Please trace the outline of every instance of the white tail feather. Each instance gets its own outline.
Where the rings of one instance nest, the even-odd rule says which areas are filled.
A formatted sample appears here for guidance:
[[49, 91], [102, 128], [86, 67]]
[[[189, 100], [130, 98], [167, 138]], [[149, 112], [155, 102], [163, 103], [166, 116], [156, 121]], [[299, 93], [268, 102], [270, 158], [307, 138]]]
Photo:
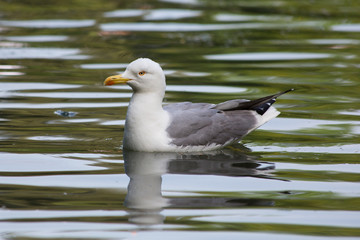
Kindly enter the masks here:
[[263, 115], [258, 115], [257, 113], [258, 119], [258, 123], [256, 127], [257, 128], [264, 124], [272, 119], [276, 118], [280, 113], [277, 109], [271, 106]]

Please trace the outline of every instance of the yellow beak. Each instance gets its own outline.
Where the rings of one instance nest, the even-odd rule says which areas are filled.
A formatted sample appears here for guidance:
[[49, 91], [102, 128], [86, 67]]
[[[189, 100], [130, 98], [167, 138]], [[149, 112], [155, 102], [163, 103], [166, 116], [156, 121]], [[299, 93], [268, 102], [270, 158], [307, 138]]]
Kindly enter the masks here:
[[130, 79], [121, 77], [123, 76], [121, 75], [113, 75], [115, 76], [111, 76], [105, 79], [104, 84], [105, 85], [107, 85], [122, 84], [127, 83], [125, 82], [132, 80]]

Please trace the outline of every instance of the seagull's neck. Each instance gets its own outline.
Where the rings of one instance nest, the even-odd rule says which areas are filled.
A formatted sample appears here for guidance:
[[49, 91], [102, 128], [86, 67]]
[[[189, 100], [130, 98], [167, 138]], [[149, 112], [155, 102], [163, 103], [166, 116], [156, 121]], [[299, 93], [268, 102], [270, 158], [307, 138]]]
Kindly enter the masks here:
[[151, 152], [154, 146], [159, 147], [167, 145], [169, 141], [166, 130], [169, 124], [169, 117], [167, 112], [162, 107], [162, 101], [165, 93], [153, 92], [134, 92], [129, 105], [126, 118], [124, 138], [124, 147], [128, 149], [137, 150], [142, 150], [146, 149]]
[[131, 99], [129, 104], [128, 113], [134, 114], [139, 113], [142, 117], [147, 116], [143, 114], [147, 114], [154, 115], [150, 113], [158, 113], [164, 111], [162, 107], [162, 103], [164, 95], [164, 93], [154, 92], [134, 92]]

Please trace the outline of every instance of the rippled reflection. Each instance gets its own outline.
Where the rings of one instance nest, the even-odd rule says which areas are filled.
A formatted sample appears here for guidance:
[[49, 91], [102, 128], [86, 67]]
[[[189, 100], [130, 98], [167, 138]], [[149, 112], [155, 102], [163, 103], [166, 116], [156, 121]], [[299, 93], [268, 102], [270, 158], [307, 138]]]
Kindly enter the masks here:
[[128, 192], [125, 201], [125, 206], [129, 209], [130, 221], [139, 224], [158, 224], [163, 222], [164, 217], [161, 213], [162, 209], [166, 207], [177, 208], [203, 208], [226, 207], [259, 206], [272, 206], [274, 201], [259, 199], [242, 199], [218, 197], [180, 197], [164, 198], [161, 191], [162, 177], [165, 174], [206, 175], [212, 175], [242, 177], [268, 178], [272, 179], [271, 172], [276, 166], [272, 163], [258, 161], [256, 158], [237, 151], [225, 150], [217, 152], [190, 154], [168, 153], [150, 153], [142, 152], [124, 151], [125, 171], [130, 179], [128, 187]]

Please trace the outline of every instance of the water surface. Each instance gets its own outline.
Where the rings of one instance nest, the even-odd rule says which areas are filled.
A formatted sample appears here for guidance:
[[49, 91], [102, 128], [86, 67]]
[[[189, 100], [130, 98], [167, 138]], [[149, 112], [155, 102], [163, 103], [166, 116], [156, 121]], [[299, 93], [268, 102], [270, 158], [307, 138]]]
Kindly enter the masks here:
[[[98, 1], [75, 1], [40, 2], [4, 1], [0, 3], [0, 181], [1, 187], [0, 238], [5, 239], [239, 239], [356, 239], [360, 236], [359, 195], [360, 107], [359, 94], [360, 19], [358, 1], [196, 1], [163, 0], [159, 1]], [[292, 88], [297, 90], [281, 97], [275, 105], [282, 114], [245, 138], [238, 144], [219, 152], [193, 154], [125, 152], [121, 149], [125, 115], [131, 92], [128, 86], [103, 87], [102, 82], [107, 76], [122, 72], [129, 62], [139, 57], [149, 57], [159, 62], [166, 73], [168, 86], [164, 102], [192, 101], [217, 103], [235, 98], [253, 99]]]

